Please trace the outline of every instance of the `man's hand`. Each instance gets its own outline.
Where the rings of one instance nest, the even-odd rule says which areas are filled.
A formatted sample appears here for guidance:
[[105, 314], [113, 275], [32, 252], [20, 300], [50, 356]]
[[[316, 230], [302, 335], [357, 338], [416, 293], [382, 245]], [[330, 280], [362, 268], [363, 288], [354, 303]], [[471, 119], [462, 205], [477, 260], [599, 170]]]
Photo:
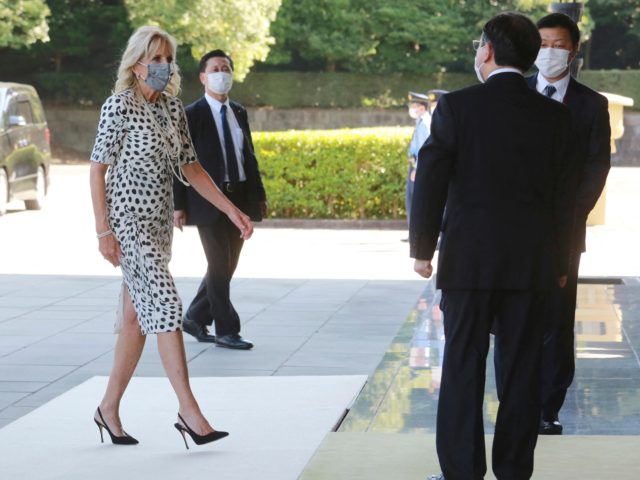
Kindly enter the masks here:
[[414, 271], [420, 275], [425, 278], [430, 278], [433, 272], [433, 268], [430, 260], [424, 260], [416, 259], [414, 265]]
[[181, 232], [183, 229], [183, 227], [186, 223], [186, 211], [182, 210], [175, 210], [174, 213], [174, 226], [180, 230]]
[[567, 275], [563, 275], [558, 278], [558, 284], [560, 288], [565, 288], [567, 284], [568, 278], [568, 276]]

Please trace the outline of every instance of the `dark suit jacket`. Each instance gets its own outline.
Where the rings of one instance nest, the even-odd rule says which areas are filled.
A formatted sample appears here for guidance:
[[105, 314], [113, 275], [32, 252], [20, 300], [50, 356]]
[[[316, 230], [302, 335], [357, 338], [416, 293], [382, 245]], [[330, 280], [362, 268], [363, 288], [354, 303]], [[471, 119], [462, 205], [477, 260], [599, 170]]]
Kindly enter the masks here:
[[[585, 252], [586, 220], [588, 215], [595, 205], [604, 187], [610, 167], [610, 139], [611, 135], [607, 99], [603, 96], [571, 78], [567, 90], [563, 103], [568, 107], [571, 113], [573, 129], [572, 133], [575, 140], [576, 167], [579, 173], [576, 206], [576, 226], [573, 249], [580, 252]], [[528, 83], [532, 90], [536, 88], [537, 75], [527, 78]]]
[[[189, 128], [197, 156], [200, 162], [216, 184], [220, 187], [224, 179], [225, 167], [222, 146], [210, 107], [205, 98], [201, 98], [185, 108]], [[244, 134], [243, 154], [246, 179], [247, 205], [238, 205], [254, 221], [261, 221], [260, 201], [266, 201], [266, 196], [254, 151], [246, 109], [236, 102], [230, 101], [230, 106]], [[196, 192], [194, 188], [186, 186], [174, 178], [173, 186], [174, 194], [174, 210], [185, 210], [187, 215], [187, 225], [209, 225], [215, 223], [221, 212]]]
[[[422, 259], [432, 259], [440, 230], [442, 234], [437, 281], [438, 289], [527, 289], [550, 288], [555, 277], [568, 272], [568, 254], [573, 223], [575, 192], [569, 148], [571, 118], [567, 108], [529, 89], [522, 75], [507, 72], [494, 75], [484, 83], [447, 94], [440, 99], [432, 120], [431, 135], [420, 150], [410, 224], [411, 257]], [[445, 202], [448, 211], [443, 221]]]

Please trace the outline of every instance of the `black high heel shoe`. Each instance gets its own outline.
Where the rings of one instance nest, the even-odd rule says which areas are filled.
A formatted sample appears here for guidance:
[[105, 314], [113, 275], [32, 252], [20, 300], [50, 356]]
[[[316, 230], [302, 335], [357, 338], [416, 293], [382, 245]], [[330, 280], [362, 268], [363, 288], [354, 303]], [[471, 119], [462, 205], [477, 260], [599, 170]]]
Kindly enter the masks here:
[[187, 424], [178, 412], [178, 417], [181, 423], [175, 423], [174, 426], [179, 432], [182, 436], [185, 443], [186, 448], [190, 449], [186, 440], [185, 433], [187, 433], [191, 438], [196, 445], [201, 445], [213, 442], [223, 438], [229, 435], [229, 432], [219, 431], [215, 431], [204, 435], [200, 435], [193, 431]]
[[113, 444], [122, 445], [134, 445], [139, 443], [138, 440], [124, 432], [126, 434], [123, 436], [117, 436], [112, 433], [106, 422], [103, 417], [99, 407], [98, 406], [97, 411], [101, 421], [98, 421], [94, 416], [94, 421], [96, 424], [98, 426], [101, 438], [101, 442], [104, 443], [102, 428], [106, 429], [110, 437]]

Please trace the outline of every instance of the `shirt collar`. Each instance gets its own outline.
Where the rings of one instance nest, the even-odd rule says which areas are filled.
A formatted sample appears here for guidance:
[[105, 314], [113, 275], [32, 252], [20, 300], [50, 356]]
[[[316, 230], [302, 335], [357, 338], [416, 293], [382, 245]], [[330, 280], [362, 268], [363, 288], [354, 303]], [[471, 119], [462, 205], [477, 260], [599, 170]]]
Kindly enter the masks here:
[[556, 89], [557, 95], [562, 99], [565, 97], [568, 87], [570, 81], [571, 75], [568, 73], [561, 79], [553, 83], [549, 82], [544, 76], [538, 73], [536, 83], [536, 90], [541, 93], [542, 93], [547, 85], [553, 85]]
[[229, 100], [228, 96], [224, 103], [216, 99], [205, 92], [205, 98], [211, 109], [219, 113], [223, 104], [227, 106], [227, 109], [231, 108], [230, 107]]
[[522, 71], [512, 67], [501, 67], [491, 72], [487, 78], [487, 79], [493, 76], [494, 75], [502, 73], [516, 73], [522, 76], [524, 76], [523, 75]]

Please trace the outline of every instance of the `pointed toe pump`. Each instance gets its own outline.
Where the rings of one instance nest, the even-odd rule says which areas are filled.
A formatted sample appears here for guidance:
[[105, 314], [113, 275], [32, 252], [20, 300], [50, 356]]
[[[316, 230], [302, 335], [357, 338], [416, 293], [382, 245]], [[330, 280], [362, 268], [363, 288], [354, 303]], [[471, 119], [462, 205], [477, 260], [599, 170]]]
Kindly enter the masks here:
[[180, 423], [175, 423], [174, 426], [182, 436], [185, 443], [186, 448], [189, 449], [185, 434], [188, 434], [196, 445], [201, 445], [213, 442], [221, 439], [229, 435], [229, 432], [219, 431], [214, 431], [204, 435], [199, 435], [190, 428], [180, 414], [178, 416]]
[[104, 443], [103, 433], [103, 429], [106, 429], [110, 437], [113, 444], [120, 445], [135, 445], [139, 443], [138, 440], [124, 432], [124, 436], [118, 436], [114, 435], [108, 426], [98, 406], [97, 410], [100, 420], [99, 420], [94, 417], [94, 421], [98, 427], [100, 432], [101, 442]]

